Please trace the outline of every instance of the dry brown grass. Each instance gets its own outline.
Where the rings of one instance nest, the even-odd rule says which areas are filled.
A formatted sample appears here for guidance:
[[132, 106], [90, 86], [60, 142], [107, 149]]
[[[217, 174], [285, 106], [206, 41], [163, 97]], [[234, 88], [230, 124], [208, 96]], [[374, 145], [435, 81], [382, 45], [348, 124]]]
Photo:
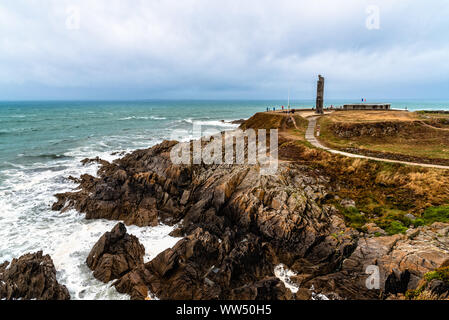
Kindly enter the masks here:
[[[297, 162], [311, 167], [318, 173], [328, 178], [331, 192], [341, 199], [348, 198], [355, 200], [357, 207], [361, 212], [365, 212], [367, 221], [375, 221], [380, 215], [385, 217], [393, 212], [401, 216], [407, 213], [412, 213], [418, 216], [429, 206], [436, 206], [449, 204], [449, 170], [445, 170], [416, 167], [390, 163], [380, 162], [357, 158], [350, 158], [329, 153], [312, 147], [303, 141], [303, 137], [299, 137], [304, 131], [306, 124], [301, 117], [296, 123], [301, 125], [301, 130], [289, 128], [283, 130], [280, 139], [279, 155], [282, 160]], [[262, 122], [271, 125], [275, 124], [282, 127], [283, 121], [279, 115], [264, 114], [254, 118], [251, 125]], [[334, 203], [331, 196], [328, 201], [336, 205], [340, 202]]]
[[326, 116], [333, 121], [338, 122], [367, 122], [390, 121], [412, 121], [419, 120], [420, 116], [415, 112], [399, 111], [366, 111], [357, 110], [353, 111], [336, 111], [331, 114]]
[[254, 129], [274, 129], [281, 128], [287, 117], [283, 114], [277, 113], [271, 113], [261, 112], [257, 113], [243, 123], [240, 127], [243, 131], [251, 128]]
[[406, 173], [390, 172], [386, 172], [382, 171], [377, 174], [375, 181], [380, 184], [387, 185], [395, 185], [412, 190], [415, 195], [421, 197], [426, 197], [430, 203], [435, 203], [442, 204], [449, 201], [449, 180], [448, 171], [444, 171], [436, 169], [421, 169], [421, 171], [414, 171]]
[[[392, 156], [398, 155], [394, 159], [415, 162], [445, 164], [449, 157], [449, 130], [442, 128], [435, 128], [418, 118], [419, 114], [400, 111], [396, 112], [378, 111], [359, 111], [337, 112], [329, 116], [322, 117], [319, 121], [321, 128], [320, 140], [326, 145], [335, 149], [355, 148], [383, 153], [388, 153]], [[401, 156], [413, 157], [407, 160]], [[388, 118], [383, 118], [383, 114], [389, 116]], [[341, 133], [347, 133], [346, 137]]]

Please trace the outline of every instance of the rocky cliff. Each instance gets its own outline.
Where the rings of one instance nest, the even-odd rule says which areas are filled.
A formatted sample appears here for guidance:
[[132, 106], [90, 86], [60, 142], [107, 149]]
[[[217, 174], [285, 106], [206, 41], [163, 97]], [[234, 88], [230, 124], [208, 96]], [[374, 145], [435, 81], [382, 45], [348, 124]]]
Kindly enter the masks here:
[[[117, 272], [112, 271], [114, 263], [103, 264], [100, 278], [106, 281], [113, 278], [117, 279], [114, 284], [118, 291], [128, 293], [135, 299], [144, 299], [151, 293], [162, 299], [303, 299], [322, 294], [335, 299], [375, 299], [404, 294], [406, 290], [414, 289], [425, 273], [439, 267], [449, 256], [447, 241], [449, 226], [444, 224], [418, 229], [406, 235], [375, 237], [347, 227], [336, 207], [324, 203], [333, 191], [328, 177], [310, 165], [281, 161], [276, 175], [261, 176], [259, 167], [254, 165], [174, 165], [168, 156], [176, 142], [166, 141], [147, 150], [138, 150], [111, 163], [103, 161], [97, 177], [81, 175], [80, 190], [57, 195], [58, 200], [53, 206], [54, 211], [74, 208], [85, 213], [88, 219], [104, 218], [142, 226], [152, 226], [162, 223], [178, 226], [174, 234], [184, 237], [172, 248], [168, 249], [144, 265], [139, 257], [135, 263], [128, 264]], [[380, 271], [380, 285], [378, 289], [367, 289], [365, 268], [370, 265], [378, 266]], [[282, 263], [295, 274], [289, 281], [296, 290], [287, 289], [284, 282], [275, 276], [274, 269]], [[88, 263], [94, 269], [102, 263], [97, 255], [88, 257]], [[104, 247], [111, 235], [105, 235], [99, 246]]]

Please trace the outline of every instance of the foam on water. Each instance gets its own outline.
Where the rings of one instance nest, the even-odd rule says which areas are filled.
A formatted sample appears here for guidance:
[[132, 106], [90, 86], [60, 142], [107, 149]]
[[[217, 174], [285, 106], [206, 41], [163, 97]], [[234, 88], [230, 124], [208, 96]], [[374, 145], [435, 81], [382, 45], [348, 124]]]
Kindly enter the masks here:
[[[85, 262], [91, 248], [103, 233], [110, 230], [118, 222], [102, 220], [85, 220], [84, 215], [72, 210], [63, 213], [51, 211], [51, 206], [55, 200], [54, 194], [71, 191], [77, 186], [66, 177], [71, 176], [77, 177], [85, 173], [95, 175], [98, 167], [95, 163], [83, 167], [80, 162], [84, 158], [99, 157], [110, 162], [118, 157], [133, 150], [147, 148], [171, 138], [171, 132], [176, 129], [183, 129], [189, 132], [180, 140], [185, 141], [201, 137], [191, 129], [195, 121], [208, 129], [212, 127], [221, 131], [232, 129], [239, 126], [220, 119], [245, 118], [266, 108], [258, 103], [238, 102], [71, 102], [0, 102], [0, 262], [19, 257], [24, 254], [41, 250], [52, 257], [56, 267], [58, 281], [67, 286], [73, 299], [126, 299], [130, 297], [118, 293], [114, 288], [95, 279]], [[137, 236], [146, 249], [145, 261], [152, 259], [160, 252], [174, 245], [179, 239], [168, 235], [174, 228], [162, 225], [155, 227], [141, 228], [133, 226], [128, 227], [128, 232]]]
[[298, 285], [294, 283], [291, 279], [292, 276], [296, 276], [297, 274], [291, 270], [288, 269], [285, 265], [281, 264], [280, 264], [275, 267], [274, 272], [275, 276], [284, 283], [285, 287], [291, 291], [292, 293], [296, 293], [298, 291], [299, 287]]
[[[70, 175], [79, 176], [81, 172], [95, 175], [98, 168], [96, 164], [85, 167], [81, 166], [80, 161], [83, 157], [97, 155], [111, 162], [115, 157], [107, 153], [100, 154], [92, 149], [82, 148], [68, 152], [75, 158], [71, 159], [58, 159], [45, 163], [36, 163], [31, 166], [16, 166], [3, 172], [5, 179], [0, 188], [0, 253], [0, 260], [10, 260], [29, 252], [43, 250], [44, 254], [50, 254], [55, 264], [58, 281], [67, 286], [73, 299], [129, 299], [127, 295], [119, 294], [114, 288], [95, 279], [85, 263], [90, 250], [103, 233], [110, 230], [117, 222], [104, 220], [85, 220], [84, 215], [72, 210], [62, 213], [51, 211], [51, 204], [55, 201], [54, 194], [72, 190], [76, 185], [64, 178]], [[141, 228], [133, 226], [128, 227], [128, 232], [137, 236], [146, 249], [145, 261], [148, 261], [167, 248], [172, 247], [179, 239], [168, 236], [174, 227], [161, 226]]]

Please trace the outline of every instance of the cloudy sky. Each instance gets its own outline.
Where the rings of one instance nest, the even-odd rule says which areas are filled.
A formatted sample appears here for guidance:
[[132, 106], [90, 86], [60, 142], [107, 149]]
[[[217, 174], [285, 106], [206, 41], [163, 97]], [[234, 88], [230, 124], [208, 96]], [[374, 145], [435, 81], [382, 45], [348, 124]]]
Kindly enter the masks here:
[[0, 0], [0, 100], [29, 99], [257, 99], [285, 98], [290, 87], [292, 99], [313, 99], [318, 73], [326, 76], [326, 98], [372, 98], [449, 99], [449, 0], [316, 0], [312, 1], [298, 0], [107, 0]]

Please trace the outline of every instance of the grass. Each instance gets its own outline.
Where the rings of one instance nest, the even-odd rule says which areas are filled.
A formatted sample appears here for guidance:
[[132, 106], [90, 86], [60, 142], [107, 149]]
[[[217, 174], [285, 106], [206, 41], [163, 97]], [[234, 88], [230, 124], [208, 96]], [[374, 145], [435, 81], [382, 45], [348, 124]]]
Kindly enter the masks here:
[[420, 118], [419, 114], [413, 112], [401, 111], [343, 111], [339, 112], [335, 112], [331, 114], [332, 119], [338, 122], [351, 122], [349, 123], [358, 122], [366, 122], [389, 121], [411, 121], [416, 120]]
[[[320, 139], [324, 144], [336, 149], [357, 148], [363, 150], [396, 154], [414, 157], [433, 159], [449, 159], [449, 131], [440, 130], [425, 126], [418, 122], [413, 122], [417, 120], [421, 121], [418, 114], [412, 113], [407, 113], [403, 116], [396, 115], [383, 118], [377, 113], [373, 114], [360, 112], [336, 112], [330, 115], [320, 118], [319, 123], [321, 128]], [[340, 137], [335, 132], [336, 125], [342, 131], [347, 130], [351, 135], [351, 130], [354, 136], [350, 137]], [[384, 128], [385, 132], [389, 134], [379, 135], [379, 131], [373, 135], [374, 128], [379, 130], [380, 123]], [[365, 134], [360, 135], [356, 134], [360, 130], [362, 124], [366, 124]]]
[[429, 283], [433, 280], [439, 280], [449, 284], [449, 266], [443, 266], [433, 271], [429, 272], [424, 275], [423, 282], [416, 290], [408, 290], [405, 295], [407, 299], [420, 300], [426, 300], [431, 298], [430, 294], [425, 294], [425, 290]]
[[439, 268], [426, 274], [425, 273], [424, 279], [428, 282], [432, 281], [433, 280], [439, 280], [449, 283], [449, 267], [441, 267], [443, 268]]
[[352, 227], [360, 231], [364, 230], [363, 229], [363, 227], [367, 222], [367, 220], [365, 216], [361, 214], [361, 213], [358, 209], [354, 207], [344, 208], [340, 207], [340, 212], [342, 212], [346, 222]]
[[[255, 114], [250, 118], [243, 123], [240, 127], [243, 131], [251, 128], [254, 129], [281, 129], [283, 130], [292, 127], [287, 124], [287, 121], [290, 115], [281, 113], [267, 112], [261, 112]], [[298, 116], [294, 116], [298, 126], [302, 121], [308, 121]]]
[[398, 234], [400, 233], [405, 234], [408, 228], [405, 226], [399, 221], [395, 220], [396, 221], [392, 221], [388, 227], [385, 230], [389, 236], [390, 235]]
[[444, 222], [449, 223], [449, 206], [439, 206], [435, 207], [430, 207], [426, 209], [425, 210], [421, 218], [416, 220], [416, 224], [421, 225], [430, 225], [434, 223], [435, 222]]
[[[347, 224], [361, 231], [366, 223], [374, 222], [389, 234], [398, 234], [403, 233], [410, 227], [431, 224], [436, 221], [449, 222], [449, 170], [443, 170], [409, 166], [400, 164], [374, 161], [365, 159], [351, 158], [333, 154], [314, 148], [305, 140], [304, 136], [307, 126], [307, 120], [299, 116], [294, 115], [298, 129], [286, 124], [287, 116], [282, 114], [263, 113], [254, 116], [249, 124], [255, 128], [260, 125], [281, 127], [279, 139], [279, 159], [296, 162], [312, 169], [314, 173], [326, 177], [333, 193], [322, 200], [323, 204], [330, 204], [335, 206], [343, 216]], [[338, 198], [355, 200], [356, 208], [345, 208], [340, 205]], [[417, 219], [413, 221], [405, 216], [411, 212]], [[321, 134], [322, 138], [326, 129], [322, 126]], [[330, 117], [321, 117], [324, 121]]]

